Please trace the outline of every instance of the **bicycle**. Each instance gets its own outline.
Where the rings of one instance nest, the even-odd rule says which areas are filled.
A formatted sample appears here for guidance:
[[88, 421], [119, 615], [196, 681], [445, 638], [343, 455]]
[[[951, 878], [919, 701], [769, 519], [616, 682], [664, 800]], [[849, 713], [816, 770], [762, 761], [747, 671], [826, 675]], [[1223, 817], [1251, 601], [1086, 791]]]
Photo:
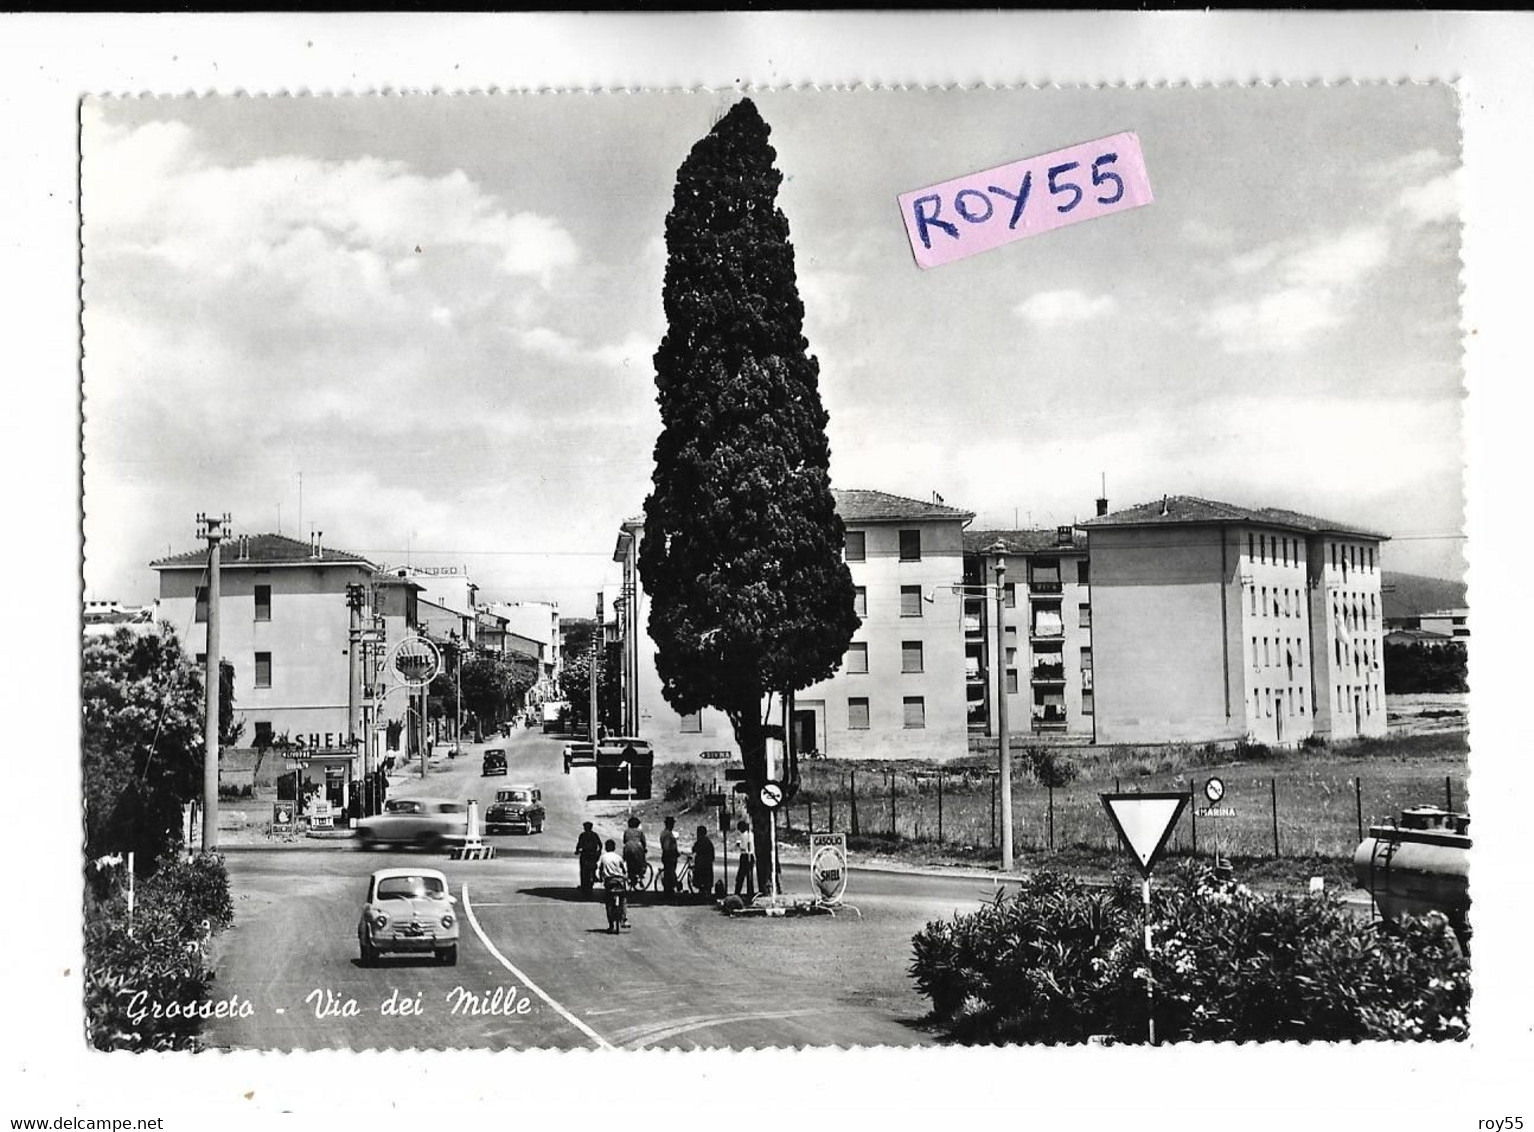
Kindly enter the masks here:
[[[676, 894], [686, 894], [692, 891], [692, 869], [693, 859], [691, 853], [683, 853], [679, 857], [676, 869]], [[658, 892], [664, 892], [663, 870], [655, 869], [653, 865], [647, 864], [645, 887]]]

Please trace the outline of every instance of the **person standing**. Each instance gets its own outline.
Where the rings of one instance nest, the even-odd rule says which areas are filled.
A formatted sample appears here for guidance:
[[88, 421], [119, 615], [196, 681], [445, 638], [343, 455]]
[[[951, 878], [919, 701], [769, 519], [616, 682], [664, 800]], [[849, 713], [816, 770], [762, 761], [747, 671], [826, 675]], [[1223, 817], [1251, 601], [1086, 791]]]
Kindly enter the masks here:
[[580, 890], [584, 893], [589, 893], [596, 877], [597, 863], [602, 853], [602, 840], [593, 830], [593, 823], [588, 821], [583, 823], [583, 831], [579, 836], [576, 844], [575, 853], [579, 859], [580, 879]]
[[737, 823], [737, 849], [739, 864], [735, 882], [735, 895], [742, 895], [742, 888], [746, 900], [753, 900], [755, 893], [754, 855], [754, 842], [748, 823], [743, 820]]
[[701, 824], [697, 829], [697, 838], [692, 849], [693, 859], [692, 880], [695, 891], [706, 896], [712, 893], [715, 852], [715, 846], [709, 837], [707, 827]]
[[647, 854], [647, 840], [638, 817], [629, 817], [628, 827], [623, 836], [623, 860], [627, 866], [630, 885], [637, 888], [643, 886]]
[[676, 871], [680, 853], [674, 829], [675, 817], [667, 816], [664, 820], [664, 829], [660, 837], [662, 869], [662, 882], [663, 892], [668, 896], [675, 895], [678, 888]]
[[622, 926], [628, 926], [626, 898], [626, 881], [627, 867], [624, 859], [616, 850], [616, 844], [611, 838], [605, 842], [605, 849], [597, 862], [597, 876], [603, 886], [607, 908], [608, 930], [610, 934], [617, 934]]

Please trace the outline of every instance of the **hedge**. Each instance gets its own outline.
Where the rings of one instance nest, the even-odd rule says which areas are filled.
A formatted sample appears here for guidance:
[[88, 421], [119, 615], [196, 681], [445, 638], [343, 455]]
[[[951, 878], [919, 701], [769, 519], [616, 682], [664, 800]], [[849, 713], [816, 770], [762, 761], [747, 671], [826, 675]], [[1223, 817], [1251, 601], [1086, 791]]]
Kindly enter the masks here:
[[1374, 924], [1354, 916], [1327, 892], [1299, 898], [1258, 895], [1239, 885], [1217, 882], [1204, 868], [1186, 867], [1154, 890], [1150, 961], [1143, 948], [1143, 911], [1138, 883], [1121, 876], [1112, 888], [1089, 888], [1078, 880], [1043, 871], [976, 912], [930, 923], [914, 937], [910, 975], [933, 1006], [932, 1021], [963, 1042], [1083, 1042], [1092, 1037], [1133, 1044], [1148, 1041], [1146, 979], [1152, 983], [1157, 1041], [1364, 1040], [1451, 1040], [1467, 1036], [1469, 963], [1443, 918]]
[[189, 858], [178, 857], [163, 859], [153, 874], [137, 883], [130, 936], [125, 877], [109, 885], [89, 884], [85, 912], [84, 1000], [87, 1038], [94, 1047], [105, 1050], [180, 1050], [197, 1048], [203, 1020], [198, 1010], [206, 1004], [213, 971], [207, 964], [206, 949], [212, 935], [231, 924], [234, 912], [223, 858], [208, 853]]

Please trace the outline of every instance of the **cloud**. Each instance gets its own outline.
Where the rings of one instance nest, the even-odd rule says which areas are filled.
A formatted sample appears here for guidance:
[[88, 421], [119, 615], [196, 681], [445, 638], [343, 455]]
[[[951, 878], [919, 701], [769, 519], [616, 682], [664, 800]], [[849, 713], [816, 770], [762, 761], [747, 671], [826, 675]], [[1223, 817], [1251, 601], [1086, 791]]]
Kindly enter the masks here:
[[827, 269], [801, 269], [798, 274], [798, 287], [806, 310], [806, 321], [826, 326], [840, 325], [848, 321], [853, 312], [852, 291], [861, 278], [857, 273]]
[[1245, 281], [1258, 276], [1267, 288], [1254, 294], [1228, 297], [1214, 303], [1199, 321], [1200, 334], [1219, 340], [1226, 351], [1234, 354], [1293, 351], [1304, 347], [1320, 332], [1342, 325], [1350, 315], [1363, 282], [1387, 262], [1391, 248], [1390, 232], [1381, 225], [1358, 226], [1296, 246], [1267, 245], [1227, 260], [1227, 273]]
[[1083, 323], [1112, 313], [1117, 307], [1116, 301], [1109, 295], [1090, 296], [1077, 289], [1063, 289], [1036, 293], [1013, 308], [1015, 314], [1038, 327]]
[[1407, 226], [1413, 228], [1433, 223], [1448, 221], [1457, 221], [1459, 214], [1459, 177], [1457, 171], [1440, 175], [1424, 184], [1407, 187], [1402, 190], [1397, 203], [1405, 215]]

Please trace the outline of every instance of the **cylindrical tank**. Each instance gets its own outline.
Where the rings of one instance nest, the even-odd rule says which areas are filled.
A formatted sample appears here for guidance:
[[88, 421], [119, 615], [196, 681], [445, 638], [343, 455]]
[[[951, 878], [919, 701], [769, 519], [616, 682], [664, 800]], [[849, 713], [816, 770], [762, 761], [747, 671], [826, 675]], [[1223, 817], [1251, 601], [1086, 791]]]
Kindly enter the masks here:
[[1428, 807], [1403, 811], [1399, 825], [1373, 826], [1354, 854], [1354, 872], [1359, 887], [1368, 890], [1383, 916], [1392, 920], [1404, 914], [1419, 916], [1435, 911], [1445, 914], [1462, 940], [1468, 940], [1468, 878], [1471, 841], [1468, 816]]

